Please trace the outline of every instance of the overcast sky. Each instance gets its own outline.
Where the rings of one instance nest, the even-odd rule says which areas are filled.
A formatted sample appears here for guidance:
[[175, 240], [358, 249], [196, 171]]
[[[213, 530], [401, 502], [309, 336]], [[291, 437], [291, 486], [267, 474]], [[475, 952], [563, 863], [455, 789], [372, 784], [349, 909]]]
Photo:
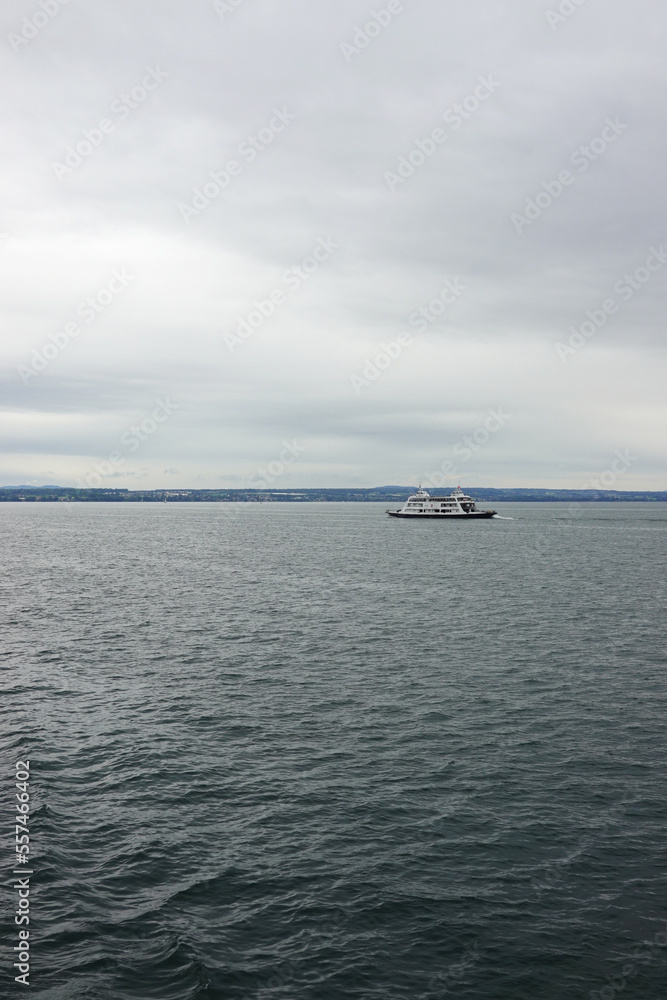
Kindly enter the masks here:
[[443, 485], [583, 487], [597, 478], [616, 489], [664, 489], [664, 308], [667, 268], [665, 201], [667, 7], [653, 0], [249, 0], [2, 0], [3, 83], [2, 341], [1, 484], [109, 485], [117, 488], [367, 486], [431, 481]]

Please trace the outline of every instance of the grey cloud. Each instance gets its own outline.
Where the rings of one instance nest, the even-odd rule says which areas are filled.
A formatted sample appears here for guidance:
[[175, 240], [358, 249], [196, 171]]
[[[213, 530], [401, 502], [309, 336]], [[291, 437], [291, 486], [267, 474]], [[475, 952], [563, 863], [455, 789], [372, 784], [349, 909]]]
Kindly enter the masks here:
[[[289, 473], [301, 485], [400, 482], [440, 463], [462, 432], [472, 431], [490, 406], [505, 404], [515, 417], [475, 458], [478, 483], [572, 485], [604, 465], [617, 446], [633, 445], [641, 456], [628, 484], [662, 488], [655, 418], [660, 411], [665, 265], [627, 294], [619, 289], [667, 239], [662, 177], [665, 157], [664, 61], [662, 48], [667, 12], [650, 0], [584, 4], [554, 29], [545, 15], [554, 3], [404, 0], [404, 11], [347, 62], [341, 49], [382, 5], [346, 1], [323, 8], [300, 0], [247, 0], [221, 18], [211, 2], [69, 3], [16, 52], [7, 37], [39, 8], [21, 0], [3, 4], [5, 115], [3, 180], [17, 194], [2, 218], [4, 366], [1, 434], [7, 454], [0, 481], [73, 482], [165, 390], [180, 400], [183, 409], [144, 447], [147, 485], [167, 474], [179, 485], [241, 481], [258, 463], [271, 461], [283, 435], [308, 438], [309, 452]], [[137, 280], [37, 376], [24, 384], [17, 373], [119, 265], [129, 267]], [[285, 290], [284, 274], [330, 233], [341, 246], [232, 354], [222, 340], [274, 288]], [[357, 396], [349, 379], [404, 329], [414, 333], [414, 344]], [[467, 292], [420, 334], [408, 318], [432, 299], [448, 276], [465, 282]], [[555, 351], [611, 297], [619, 308], [564, 362]], [[188, 224], [180, 210], [233, 159], [241, 168]], [[89, 136], [105, 118], [114, 126], [60, 181], [52, 166]], [[296, 117], [251, 157], [241, 144], [266, 129], [278, 107]], [[576, 153], [600, 137], [608, 119], [626, 124], [601, 152]], [[152, 66], [167, 74], [154, 90], [132, 94]], [[531, 200], [540, 209], [519, 234], [512, 220]], [[480, 77], [500, 84], [474, 107]], [[406, 175], [392, 192], [385, 176], [407, 162]], [[558, 192], [558, 175], [566, 169], [573, 179]], [[447, 137], [430, 151], [438, 127]]]

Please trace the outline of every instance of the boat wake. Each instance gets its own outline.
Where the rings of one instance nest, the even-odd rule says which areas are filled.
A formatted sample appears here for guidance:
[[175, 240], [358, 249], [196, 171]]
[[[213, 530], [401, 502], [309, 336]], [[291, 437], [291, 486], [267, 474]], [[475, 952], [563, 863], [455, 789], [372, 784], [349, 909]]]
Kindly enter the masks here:
[[513, 517], [509, 517], [497, 514], [494, 514], [494, 519], [499, 519], [514, 520], [514, 518]]

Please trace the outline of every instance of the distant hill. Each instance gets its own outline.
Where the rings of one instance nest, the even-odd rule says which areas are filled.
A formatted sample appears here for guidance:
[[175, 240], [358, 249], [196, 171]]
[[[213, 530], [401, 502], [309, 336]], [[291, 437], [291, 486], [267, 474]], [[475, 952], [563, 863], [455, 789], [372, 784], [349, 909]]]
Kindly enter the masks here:
[[[261, 490], [253, 489], [174, 489], [138, 490], [103, 488], [88, 489], [48, 486], [0, 486], [0, 502], [266, 502], [403, 502], [417, 487], [387, 486], [372, 488], [302, 488]], [[462, 486], [465, 491], [481, 502], [533, 502], [642, 501], [667, 502], [667, 491], [561, 490], [472, 487]], [[450, 487], [430, 492], [441, 494], [450, 492]]]

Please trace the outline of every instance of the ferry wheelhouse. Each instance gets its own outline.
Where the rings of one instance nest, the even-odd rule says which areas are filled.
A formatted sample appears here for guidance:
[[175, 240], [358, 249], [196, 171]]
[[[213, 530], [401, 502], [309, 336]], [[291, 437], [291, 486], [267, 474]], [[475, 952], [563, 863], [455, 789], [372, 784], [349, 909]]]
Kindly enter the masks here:
[[489, 510], [478, 510], [474, 499], [465, 493], [458, 486], [449, 496], [432, 496], [420, 486], [417, 492], [409, 498], [401, 509], [396, 511], [386, 510], [388, 516], [403, 518], [420, 518], [441, 519], [445, 518], [472, 519], [488, 519], [495, 515], [497, 511]]

